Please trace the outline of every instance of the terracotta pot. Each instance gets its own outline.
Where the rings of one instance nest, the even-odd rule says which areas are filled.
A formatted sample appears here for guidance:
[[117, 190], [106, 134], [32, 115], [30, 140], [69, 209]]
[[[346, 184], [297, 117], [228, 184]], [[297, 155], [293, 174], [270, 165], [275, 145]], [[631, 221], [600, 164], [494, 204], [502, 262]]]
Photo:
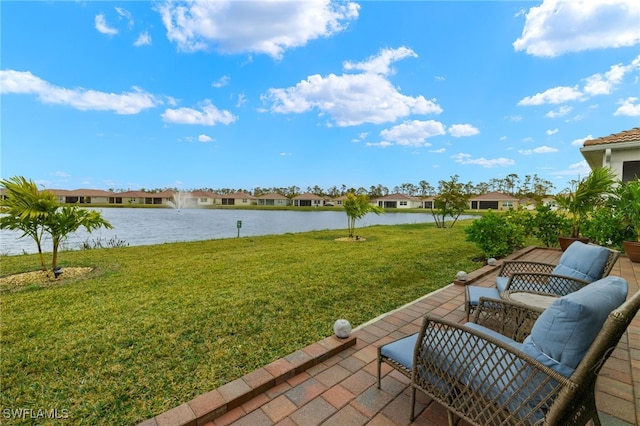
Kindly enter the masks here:
[[634, 241], [624, 241], [623, 243], [624, 251], [627, 257], [633, 262], [640, 263], [640, 242]]
[[571, 237], [560, 237], [558, 238], [561, 250], [564, 251], [574, 242], [576, 241], [580, 241], [586, 244], [590, 242], [590, 238], [578, 237], [579, 238]]

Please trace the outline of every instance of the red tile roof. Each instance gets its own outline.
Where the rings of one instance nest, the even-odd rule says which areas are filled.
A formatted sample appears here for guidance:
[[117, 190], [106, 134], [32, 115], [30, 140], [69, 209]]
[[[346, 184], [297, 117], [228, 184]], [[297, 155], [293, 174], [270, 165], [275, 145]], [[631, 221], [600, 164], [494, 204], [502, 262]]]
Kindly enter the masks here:
[[627, 142], [640, 142], [640, 126], [635, 128], [618, 133], [607, 136], [594, 139], [586, 140], [582, 146], [590, 146], [608, 144]]

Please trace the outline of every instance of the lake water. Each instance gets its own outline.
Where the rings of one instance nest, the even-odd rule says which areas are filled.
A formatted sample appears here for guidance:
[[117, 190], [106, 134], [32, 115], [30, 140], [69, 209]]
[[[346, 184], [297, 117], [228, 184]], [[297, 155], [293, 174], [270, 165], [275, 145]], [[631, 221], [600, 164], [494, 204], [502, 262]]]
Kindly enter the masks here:
[[[160, 208], [105, 208], [97, 210], [113, 225], [113, 229], [99, 229], [89, 234], [82, 228], [68, 237], [63, 246], [63, 250], [80, 249], [84, 242], [93, 242], [99, 240], [105, 245], [111, 239], [121, 240], [130, 246], [158, 244], [171, 242], [194, 241], [238, 237], [237, 221], [242, 221], [240, 237], [303, 232], [317, 230], [344, 229], [346, 235], [347, 217], [343, 211], [239, 210], [213, 209], [184, 209], [180, 210]], [[374, 225], [386, 225], [424, 223], [433, 223], [433, 216], [429, 213], [389, 213], [377, 215], [371, 213], [356, 222], [356, 229]], [[29, 237], [19, 239], [20, 233], [1, 230], [0, 235], [0, 253], [11, 255], [36, 252], [35, 242]], [[49, 239], [43, 243], [43, 251], [51, 252], [51, 243]]]

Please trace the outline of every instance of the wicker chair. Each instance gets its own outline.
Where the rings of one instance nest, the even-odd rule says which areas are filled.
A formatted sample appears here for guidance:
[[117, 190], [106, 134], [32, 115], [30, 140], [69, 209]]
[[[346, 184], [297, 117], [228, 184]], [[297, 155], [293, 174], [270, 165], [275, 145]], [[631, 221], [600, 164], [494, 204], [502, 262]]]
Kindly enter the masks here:
[[[475, 323], [457, 324], [429, 315], [425, 317], [419, 333], [379, 348], [378, 383], [380, 387], [380, 362], [386, 362], [404, 373], [410, 370], [411, 388], [411, 420], [414, 419], [416, 389], [447, 407], [450, 425], [454, 425], [456, 416], [478, 426], [511, 425], [583, 425], [591, 420], [598, 426], [600, 422], [595, 403], [595, 386], [597, 375], [640, 308], [640, 291], [620, 306], [626, 295], [626, 281], [618, 277], [607, 277], [559, 300], [542, 313], [512, 302], [482, 299], [474, 317]], [[545, 339], [554, 340], [559, 318], [570, 312], [580, 312], [581, 316], [585, 310], [594, 314], [584, 320], [572, 318], [571, 333], [584, 337], [579, 343], [570, 338], [567, 347], [553, 358], [543, 352], [533, 353], [530, 348], [546, 345]], [[500, 306], [508, 306], [511, 314], [518, 314], [519, 318], [505, 318], [507, 336], [479, 324], [484, 319], [494, 320], [497, 312], [503, 312]], [[413, 344], [411, 361], [407, 366], [405, 358], [396, 355], [412, 340]], [[520, 342], [520, 338], [530, 331], [530, 335]], [[403, 364], [401, 370], [392, 363]], [[542, 337], [532, 345], [535, 336]], [[527, 328], [534, 321], [533, 329]], [[499, 327], [502, 321], [494, 321]]]
[[[601, 273], [600, 271], [594, 272], [582, 271], [578, 268], [578, 272], [559, 268], [559, 264], [554, 264], [531, 261], [515, 260], [503, 261], [496, 280], [496, 287], [489, 288], [470, 285], [465, 288], [465, 309], [468, 321], [478, 303], [480, 297], [499, 298], [502, 293], [509, 291], [524, 291], [561, 296], [571, 293], [594, 281], [609, 275], [619, 256], [619, 252], [603, 247], [576, 242], [569, 247], [561, 259], [570, 263], [572, 262], [572, 256], [580, 258], [584, 255], [582, 250], [586, 249], [597, 250], [604, 250], [608, 254]], [[586, 266], [591, 267], [591, 263]]]

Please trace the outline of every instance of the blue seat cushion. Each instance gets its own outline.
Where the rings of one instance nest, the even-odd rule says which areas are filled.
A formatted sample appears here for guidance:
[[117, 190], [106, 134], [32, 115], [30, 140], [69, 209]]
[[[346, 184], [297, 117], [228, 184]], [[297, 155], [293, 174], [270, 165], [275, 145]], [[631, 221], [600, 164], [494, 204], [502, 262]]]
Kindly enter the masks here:
[[412, 369], [415, 344], [419, 334], [415, 333], [402, 339], [397, 340], [381, 347], [381, 354], [386, 357], [391, 358], [405, 367], [410, 370]]
[[614, 276], [609, 276], [584, 287], [577, 291], [559, 298], [552, 303], [550, 307], [545, 310], [536, 321], [529, 336], [523, 341], [523, 351], [547, 366], [568, 378], [571, 375], [584, 356], [602, 327], [609, 313], [620, 306], [626, 299], [628, 288], [627, 282], [622, 278]]
[[610, 251], [602, 246], [584, 244], [578, 240], [569, 246], [562, 255], [558, 265], [553, 269], [553, 274], [567, 276], [584, 280], [588, 282], [592, 282], [602, 278], [603, 273]]
[[500, 299], [500, 294], [498, 288], [490, 288], [471, 285], [467, 285], [466, 289], [468, 293], [468, 303], [472, 306], [477, 306], [481, 297], [486, 297], [496, 299]]

